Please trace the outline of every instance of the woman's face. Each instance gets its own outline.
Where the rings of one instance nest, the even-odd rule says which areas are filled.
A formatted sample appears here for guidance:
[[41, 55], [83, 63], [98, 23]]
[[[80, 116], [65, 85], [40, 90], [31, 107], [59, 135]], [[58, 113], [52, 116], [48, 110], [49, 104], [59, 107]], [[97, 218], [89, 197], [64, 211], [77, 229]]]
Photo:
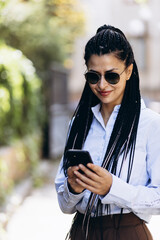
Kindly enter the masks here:
[[[89, 84], [91, 89], [96, 96], [98, 97], [102, 104], [107, 104], [109, 108], [110, 107], [114, 108], [115, 105], [119, 105], [121, 103], [123, 96], [126, 84], [126, 82], [130, 77], [132, 72], [133, 64], [126, 68], [125, 63], [114, 56], [115, 55], [111, 53], [109, 54], [105, 54], [100, 56], [96, 55], [92, 55], [89, 60], [88, 63], [88, 71], [91, 70], [96, 71], [96, 72], [101, 74], [101, 79], [95, 84]], [[112, 72], [120, 74], [120, 79], [118, 83], [113, 85], [110, 84], [105, 80], [104, 75], [106, 71]]]

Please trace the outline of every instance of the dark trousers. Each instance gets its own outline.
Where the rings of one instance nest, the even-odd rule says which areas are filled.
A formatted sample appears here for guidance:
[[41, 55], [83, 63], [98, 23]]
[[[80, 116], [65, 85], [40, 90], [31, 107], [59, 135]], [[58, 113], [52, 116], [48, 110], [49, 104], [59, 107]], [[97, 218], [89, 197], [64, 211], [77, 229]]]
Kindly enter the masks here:
[[[128, 213], [130, 214], [121, 214], [123, 215], [118, 214], [105, 216], [101, 217], [93, 218], [90, 219], [89, 230], [89, 232], [87, 240], [140, 240], [153, 240], [151, 234], [143, 220], [139, 219], [137, 216], [132, 213]], [[74, 225], [74, 227], [71, 232], [71, 240], [85, 240], [84, 234], [82, 230], [82, 226], [83, 216], [82, 214], [78, 213], [76, 221]]]

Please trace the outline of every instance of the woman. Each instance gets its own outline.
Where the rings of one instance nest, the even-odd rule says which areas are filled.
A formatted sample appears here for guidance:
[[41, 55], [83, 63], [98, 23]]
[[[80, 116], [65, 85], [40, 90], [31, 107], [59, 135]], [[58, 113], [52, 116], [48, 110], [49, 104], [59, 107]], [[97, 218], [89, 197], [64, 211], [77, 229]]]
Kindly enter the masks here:
[[[159, 172], [160, 158], [160, 116], [147, 108], [140, 96], [139, 85], [139, 77], [137, 68], [132, 49], [130, 45], [122, 31], [114, 27], [104, 25], [98, 29], [96, 35], [91, 38], [86, 45], [84, 58], [87, 68], [85, 75], [86, 83], [80, 101], [72, 119], [63, 157], [55, 181], [59, 204], [61, 209], [65, 213], [76, 213], [68, 238], [72, 240], [88, 239], [97, 240], [101, 239], [108, 240], [151, 240], [152, 236], [144, 223], [149, 221], [152, 214], [160, 214], [160, 176]], [[93, 160], [93, 164], [89, 163], [86, 168], [82, 164], [68, 168], [66, 155], [67, 149], [79, 149], [88, 150]], [[83, 174], [77, 170], [81, 170], [85, 173]]]

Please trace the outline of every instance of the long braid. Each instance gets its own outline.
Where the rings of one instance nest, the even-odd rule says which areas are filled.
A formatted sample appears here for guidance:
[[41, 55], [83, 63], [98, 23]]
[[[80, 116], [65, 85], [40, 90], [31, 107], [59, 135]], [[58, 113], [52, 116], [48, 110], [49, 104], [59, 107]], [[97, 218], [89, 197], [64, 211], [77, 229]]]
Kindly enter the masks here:
[[[64, 152], [63, 159], [63, 167], [65, 175], [67, 176], [67, 168], [69, 167], [68, 164], [66, 156], [66, 153], [68, 149], [82, 149], [84, 142], [88, 134], [89, 129], [92, 122], [93, 114], [91, 110], [91, 106], [92, 102], [93, 94], [90, 90], [88, 83], [86, 83], [82, 96], [75, 112], [73, 115], [71, 122], [72, 126], [70, 127], [70, 131], [68, 135], [69, 135], [67, 140]], [[95, 99], [95, 104], [97, 103], [98, 99]]]

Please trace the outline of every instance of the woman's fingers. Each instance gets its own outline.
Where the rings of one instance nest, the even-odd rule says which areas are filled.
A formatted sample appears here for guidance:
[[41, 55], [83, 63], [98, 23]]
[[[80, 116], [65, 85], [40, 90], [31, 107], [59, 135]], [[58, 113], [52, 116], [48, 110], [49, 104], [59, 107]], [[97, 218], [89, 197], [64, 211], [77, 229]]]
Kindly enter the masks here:
[[85, 174], [85, 175], [94, 180], [98, 180], [98, 178], [104, 175], [105, 171], [106, 170], [101, 167], [97, 165], [91, 164], [87, 164], [87, 167], [83, 166], [85, 165], [80, 164], [79, 166], [79, 170], [80, 168]]
[[74, 174], [74, 170], [75, 171], [79, 170], [79, 167], [77, 166], [72, 166], [74, 167], [69, 167], [67, 171], [68, 179], [68, 184], [69, 190], [73, 193], [81, 193], [84, 189], [81, 185], [80, 186], [76, 180], [76, 175]]
[[[90, 186], [95, 185], [96, 182], [91, 179], [93, 178], [88, 177], [92, 175], [90, 174], [86, 174], [88, 175], [84, 174], [79, 173], [81, 172], [75, 171], [74, 172], [74, 173], [78, 178], [79, 179], [84, 183], [90, 185]], [[77, 179], [76, 180], [77, 182]]]
[[[84, 191], [82, 190], [87, 189], [92, 192], [100, 195], [104, 195], [108, 193], [112, 184], [112, 177], [110, 173], [105, 169], [99, 166], [92, 164], [89, 163], [88, 165], [87, 163], [87, 167], [81, 164], [78, 166], [69, 167], [67, 171], [68, 177], [68, 182], [73, 190], [78, 193]], [[81, 171], [85, 174], [81, 174], [78, 170], [83, 170]]]
[[90, 163], [89, 164], [88, 162], [87, 167], [97, 174], [99, 176], [103, 175], [104, 174], [104, 170], [106, 170], [101, 167], [97, 165]]
[[82, 181], [78, 178], [77, 177], [76, 182], [80, 185], [85, 189], [89, 189], [88, 190], [94, 193], [99, 194], [99, 191], [96, 190], [98, 189], [93, 186], [87, 184]]
[[[102, 177], [99, 176], [95, 173], [88, 169], [84, 166], [83, 165], [79, 165], [79, 169], [80, 169], [85, 173], [83, 174], [82, 174], [78, 171], [74, 171], [74, 173], [80, 181], [84, 183], [82, 185], [82, 183], [80, 184], [84, 187], [87, 187], [88, 190], [88, 186], [90, 186], [98, 188], [100, 183], [103, 182]], [[103, 173], [103, 175], [105, 174], [107, 173]], [[77, 179], [76, 180], [78, 183]]]
[[67, 170], [67, 175], [69, 176], [73, 176], [74, 175], [74, 171], [78, 170], [76, 171], [78, 171], [79, 167], [77, 166], [72, 166], [74, 167], [69, 167]]
[[107, 170], [103, 168], [92, 164], [89, 164], [86, 166], [91, 168], [89, 169], [84, 166], [80, 164], [79, 167], [84, 173], [85, 174], [82, 174], [75, 170], [74, 173], [76, 177], [77, 175], [76, 182], [79, 184], [83, 187], [95, 193], [100, 195], [104, 195], [108, 193], [112, 184], [112, 176]]

